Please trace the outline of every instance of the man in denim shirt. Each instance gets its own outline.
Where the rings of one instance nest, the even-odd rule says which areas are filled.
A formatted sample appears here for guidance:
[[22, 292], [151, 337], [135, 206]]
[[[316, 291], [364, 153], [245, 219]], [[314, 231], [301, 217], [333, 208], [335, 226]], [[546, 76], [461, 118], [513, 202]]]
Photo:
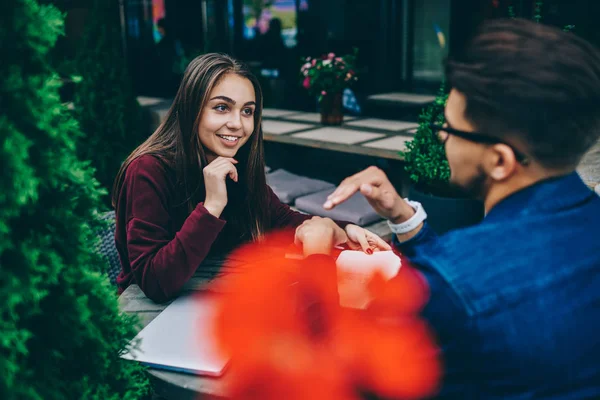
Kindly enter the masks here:
[[485, 24], [460, 59], [451, 59], [447, 64], [447, 80], [452, 88], [445, 111], [445, 126], [431, 126], [444, 144], [451, 170], [451, 182], [484, 201], [486, 216], [482, 223], [437, 237], [427, 225], [425, 213], [418, 203], [402, 200], [383, 172], [372, 167], [344, 180], [324, 206], [331, 209], [359, 190], [380, 214], [390, 221], [396, 246], [426, 278], [431, 291], [430, 301], [423, 313], [437, 334], [444, 353], [445, 375], [440, 397], [467, 399], [495, 398], [502, 399], [600, 399], [600, 198], [584, 184], [575, 172], [579, 160], [600, 135], [600, 54], [595, 48], [573, 34], [523, 20], [495, 20]]

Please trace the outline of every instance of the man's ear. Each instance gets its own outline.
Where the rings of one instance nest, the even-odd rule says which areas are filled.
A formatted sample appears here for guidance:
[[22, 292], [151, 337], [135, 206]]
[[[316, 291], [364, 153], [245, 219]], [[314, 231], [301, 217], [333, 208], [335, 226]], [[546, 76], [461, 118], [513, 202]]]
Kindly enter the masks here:
[[518, 165], [518, 161], [516, 160], [514, 152], [510, 146], [501, 143], [489, 146], [484, 155], [485, 159], [483, 166], [489, 177], [497, 181], [502, 181], [508, 179], [516, 172]]

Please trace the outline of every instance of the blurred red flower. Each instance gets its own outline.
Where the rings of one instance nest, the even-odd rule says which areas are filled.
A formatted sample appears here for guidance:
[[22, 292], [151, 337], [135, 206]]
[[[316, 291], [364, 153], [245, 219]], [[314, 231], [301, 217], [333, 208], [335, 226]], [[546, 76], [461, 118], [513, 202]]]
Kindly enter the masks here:
[[289, 260], [282, 257], [265, 259], [265, 245], [272, 249], [274, 244], [283, 248], [289, 235], [275, 234], [263, 242], [242, 247], [233, 257], [252, 260], [249, 267], [238, 273], [227, 275], [221, 283], [227, 287], [220, 301], [215, 332], [220, 348], [231, 360], [227, 378], [229, 396], [235, 400], [258, 399], [266, 400], [325, 399], [359, 400], [364, 393], [391, 399], [419, 399], [436, 393], [442, 374], [440, 355], [431, 332], [417, 314], [427, 302], [428, 290], [425, 282], [414, 269], [404, 266], [396, 277], [387, 282], [380, 274], [374, 274], [367, 283], [372, 301], [364, 311], [340, 307], [337, 289], [337, 273], [334, 260], [323, 256], [300, 260]]

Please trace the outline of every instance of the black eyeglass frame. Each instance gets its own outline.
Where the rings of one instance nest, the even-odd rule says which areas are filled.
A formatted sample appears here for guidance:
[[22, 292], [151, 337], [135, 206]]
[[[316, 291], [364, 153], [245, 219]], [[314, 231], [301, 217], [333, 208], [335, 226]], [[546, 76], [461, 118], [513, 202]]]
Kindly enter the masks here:
[[[512, 145], [494, 137], [476, 132], [470, 132], [459, 130], [434, 123], [430, 123], [429, 126], [434, 136], [444, 144], [448, 139], [451, 134], [469, 141], [485, 144], [503, 144], [511, 148], [515, 155], [515, 159], [522, 165], [527, 165], [530, 161], [529, 157], [517, 149]], [[443, 131], [448, 134], [444, 140], [441, 140], [438, 132]]]

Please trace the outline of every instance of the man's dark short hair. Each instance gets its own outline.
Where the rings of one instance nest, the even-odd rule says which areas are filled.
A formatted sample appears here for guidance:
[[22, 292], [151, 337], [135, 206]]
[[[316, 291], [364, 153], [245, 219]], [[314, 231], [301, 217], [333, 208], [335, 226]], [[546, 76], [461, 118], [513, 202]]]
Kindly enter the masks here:
[[521, 19], [502, 19], [485, 22], [478, 33], [459, 57], [449, 59], [446, 64], [446, 75], [448, 84], [466, 96], [466, 117], [481, 131], [509, 141], [511, 137], [526, 146], [523, 150], [544, 166], [550, 168], [575, 167], [585, 153], [600, 136], [600, 51], [577, 35], [551, 27]]

